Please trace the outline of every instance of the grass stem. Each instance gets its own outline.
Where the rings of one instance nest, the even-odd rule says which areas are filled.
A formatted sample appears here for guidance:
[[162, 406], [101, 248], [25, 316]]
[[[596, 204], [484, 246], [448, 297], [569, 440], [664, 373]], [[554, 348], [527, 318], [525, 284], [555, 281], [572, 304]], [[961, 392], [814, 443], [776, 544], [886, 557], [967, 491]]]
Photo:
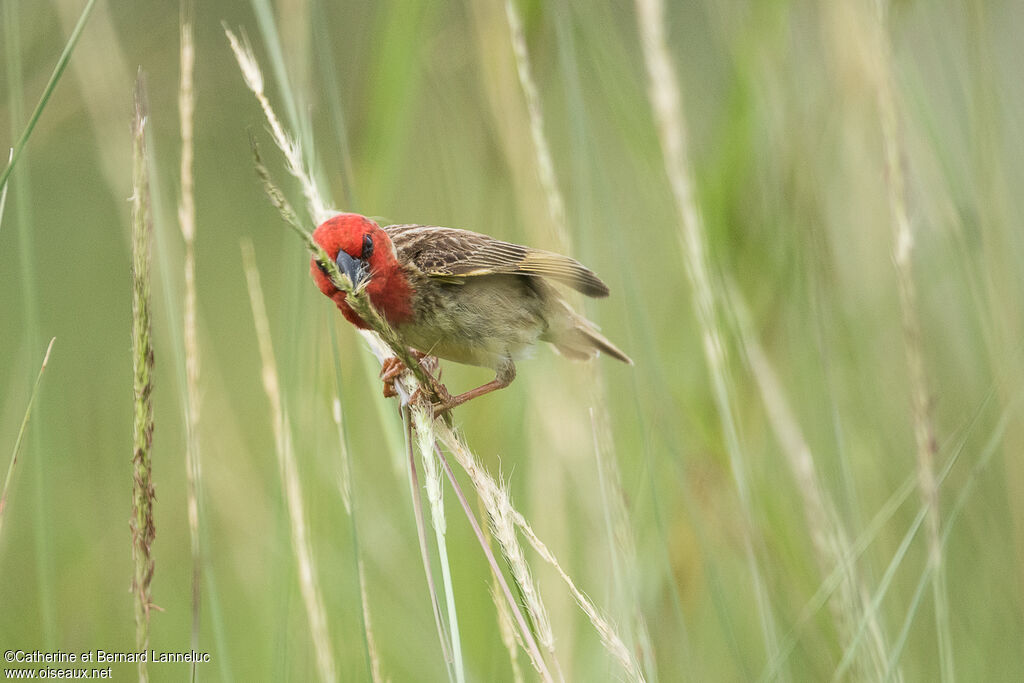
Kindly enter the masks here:
[[242, 251], [245, 271], [263, 370], [262, 376], [265, 392], [269, 400], [281, 481], [290, 523], [293, 550], [298, 568], [300, 588], [306, 611], [321, 681], [330, 682], [337, 681], [337, 667], [332, 653], [324, 602], [317, 578], [305, 515], [303, 497], [293, 446], [290, 421], [283, 405], [280, 385], [263, 295], [253, 247], [249, 241], [242, 241]]
[[743, 540], [746, 560], [751, 576], [766, 653], [769, 660], [776, 658], [779, 648], [768, 589], [754, 550], [753, 534], [754, 518], [746, 465], [740, 443], [732, 386], [728, 371], [727, 347], [719, 319], [705, 236], [705, 228], [698, 206], [689, 164], [687, 136], [681, 93], [666, 41], [664, 0], [636, 0], [641, 44], [648, 75], [648, 93], [662, 149], [666, 173], [670, 183], [681, 226], [680, 246], [703, 339], [704, 350], [727, 452], [745, 520]]
[[[635, 540], [623, 495], [620, 475], [610, 428], [611, 421], [605, 389], [595, 364], [587, 364], [586, 369], [591, 406], [589, 410], [605, 525], [609, 546], [609, 563], [615, 589], [624, 611], [628, 611], [626, 636], [639, 648], [650, 675], [655, 669], [649, 633], [642, 613], [635, 578], [639, 574]], [[515, 0], [505, 0], [505, 10], [516, 66], [516, 70], [528, 113], [536, 166], [545, 195], [554, 236], [554, 248], [562, 253], [574, 253], [564, 195], [555, 170], [553, 156], [545, 129], [543, 110], [538, 86], [534, 77], [523, 24]], [[581, 297], [572, 295], [573, 302], [579, 304]]]
[[[200, 405], [199, 385], [200, 379], [200, 362], [197, 326], [197, 306], [195, 252], [195, 236], [196, 220], [193, 171], [195, 90], [194, 83], [195, 55], [192, 0], [183, 0], [180, 33], [180, 83], [178, 99], [182, 149], [180, 167], [181, 196], [178, 208], [178, 218], [185, 245], [184, 280], [185, 286], [183, 328], [186, 375], [186, 448], [187, 502], [192, 562], [192, 627], [191, 641], [193, 649], [199, 649], [201, 607], [202, 563], [200, 540], [199, 495], [201, 476], [199, 435]], [[196, 667], [193, 663], [192, 678], [196, 676]]]
[[411, 419], [415, 438], [424, 468], [425, 484], [442, 576], [442, 583], [445, 594], [451, 650], [455, 679], [459, 683], [464, 683], [465, 677], [461, 640], [446, 540], [446, 521], [444, 507], [442, 483], [434, 450], [435, 439], [433, 428], [434, 419], [432, 414], [420, 404], [413, 404], [408, 408], [407, 419]]
[[9, 491], [18, 457], [30, 418], [33, 405], [56, 338], [52, 338], [49, 343], [30, 395], [29, 399], [14, 445], [10, 461], [0, 495], [0, 539], [2, 537]]
[[[151, 304], [152, 217], [146, 140], [147, 108], [143, 76], [140, 70], [135, 86], [135, 109], [132, 129], [133, 135], [132, 256], [132, 328], [134, 384], [133, 503], [131, 523], [134, 570], [132, 588], [135, 598], [136, 646], [139, 651], [148, 650], [150, 612], [152, 605], [151, 584], [155, 568], [152, 549], [155, 533], [153, 506], [155, 495], [152, 473], [152, 453], [154, 422], [152, 397], [154, 360], [152, 337]], [[148, 680], [147, 663], [141, 660], [138, 667], [140, 681]]]
[[442, 450], [438, 448], [436, 452], [445, 470], [446, 475], [462, 506], [483, 550], [494, 576], [499, 583], [512, 612], [515, 617], [524, 646], [535, 668], [545, 681], [552, 681], [551, 675], [541, 654], [536, 641], [517, 602], [513, 596], [511, 591], [469, 504], [455, 476], [449, 463]]
[[24, 130], [12, 149], [9, 162], [5, 168], [0, 174], [0, 188], [4, 187], [23, 150], [65, 69], [90, 15], [96, 0], [88, 0], [75, 27], [70, 35], [38, 102]]
[[921, 328], [913, 266], [915, 236], [907, 210], [907, 191], [903, 168], [904, 153], [890, 61], [891, 49], [887, 31], [887, 5], [885, 0], [876, 0], [876, 22], [874, 29], [880, 64], [877, 76], [877, 100], [883, 141], [889, 206], [894, 238], [894, 258], [902, 320], [904, 347], [908, 367], [920, 494], [928, 510], [926, 539], [931, 576], [941, 679], [944, 683], [955, 681], [955, 671], [940, 530], [941, 526], [938, 489], [935, 474], [935, 457], [937, 449], [935, 426], [929, 409], [930, 393], [925, 367]]
[[447, 633], [442, 624], [442, 618], [436, 585], [433, 576], [432, 564], [427, 544], [425, 523], [420, 495], [420, 488], [413, 449], [412, 421], [409, 415], [409, 408], [405, 407], [403, 411], [403, 415], [408, 463], [409, 483], [421, 557], [424, 569], [436, 627], [445, 663], [450, 678], [454, 679], [452, 667], [453, 661], [452, 652]]

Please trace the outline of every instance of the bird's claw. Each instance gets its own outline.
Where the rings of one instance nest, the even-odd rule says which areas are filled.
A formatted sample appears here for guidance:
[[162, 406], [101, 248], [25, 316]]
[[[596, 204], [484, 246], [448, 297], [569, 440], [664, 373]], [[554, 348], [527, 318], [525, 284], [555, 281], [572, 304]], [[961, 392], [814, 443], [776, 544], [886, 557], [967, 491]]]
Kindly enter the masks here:
[[381, 367], [380, 376], [383, 382], [383, 394], [386, 399], [397, 395], [394, 385], [395, 381], [406, 368], [402, 361], [396, 357], [389, 357], [384, 360]]
[[438, 400], [436, 401], [424, 391], [422, 386], [418, 387], [410, 399], [410, 403], [421, 401], [430, 405], [434, 415], [439, 415], [446, 412], [451, 409], [453, 398], [444, 385], [434, 379], [431, 374], [431, 389], [433, 394]]
[[[383, 382], [383, 394], [386, 399], [399, 395], [394, 385], [397, 378], [408, 369], [399, 358], [393, 356], [385, 359], [382, 363], [380, 374], [380, 378]], [[446, 403], [451, 398], [444, 386], [438, 381], [441, 374], [440, 362], [437, 358], [413, 349], [409, 349], [412, 356], [417, 359], [423, 369], [431, 379], [433, 392], [440, 397], [444, 395]], [[413, 394], [415, 398], [419, 391]]]

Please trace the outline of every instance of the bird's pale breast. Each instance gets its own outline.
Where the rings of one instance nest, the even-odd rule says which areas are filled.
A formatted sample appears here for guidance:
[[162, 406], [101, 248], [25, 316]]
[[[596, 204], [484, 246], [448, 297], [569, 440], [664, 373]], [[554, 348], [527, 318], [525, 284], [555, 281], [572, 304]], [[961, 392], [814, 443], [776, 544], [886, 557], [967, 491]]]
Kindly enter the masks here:
[[416, 310], [412, 320], [397, 329], [410, 345], [423, 352], [457, 362], [493, 368], [497, 368], [507, 359], [518, 359], [525, 355], [547, 328], [545, 312], [548, 303], [542, 289], [527, 276], [498, 274], [465, 278], [460, 285], [442, 281], [419, 274], [410, 276], [415, 291]]

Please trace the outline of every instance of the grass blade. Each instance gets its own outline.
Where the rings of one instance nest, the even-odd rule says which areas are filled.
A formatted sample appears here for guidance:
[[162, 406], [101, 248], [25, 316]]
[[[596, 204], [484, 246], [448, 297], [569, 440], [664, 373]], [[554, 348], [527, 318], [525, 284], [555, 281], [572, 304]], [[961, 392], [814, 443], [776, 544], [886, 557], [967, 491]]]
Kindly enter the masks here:
[[407, 413], [406, 419], [411, 419], [418, 447], [424, 467], [425, 485], [434, 530], [442, 576], [442, 582], [445, 594], [452, 659], [456, 681], [464, 683], [465, 675], [459, 627], [446, 540], [446, 523], [442, 491], [442, 483], [434, 450], [433, 415], [420, 405], [412, 405]]
[[442, 624], [442, 618], [436, 585], [434, 581], [430, 555], [427, 547], [425, 523], [420, 495], [420, 488], [413, 450], [412, 421], [409, 415], [409, 408], [403, 408], [403, 419], [405, 423], [405, 435], [409, 469], [409, 483], [421, 557], [424, 569], [436, 627], [449, 678], [454, 680], [452, 649], [446, 632]]
[[756, 558], [750, 529], [754, 528], [750, 488], [746, 474], [747, 468], [741, 448], [732, 387], [728, 374], [727, 349], [718, 314], [706, 244], [705, 227], [697, 203], [688, 159], [687, 138], [681, 95], [665, 37], [664, 4], [662, 0], [636, 0], [639, 30], [649, 82], [648, 91], [663, 153], [665, 168], [672, 190], [681, 226], [680, 244], [696, 312], [705, 340], [704, 349], [726, 447], [746, 524], [744, 528], [744, 550], [753, 583], [762, 633], [768, 659], [774, 659], [779, 650], [772, 609], [765, 580]]
[[844, 574], [831, 603], [833, 619], [844, 643], [849, 645], [855, 625], [864, 618], [869, 628], [871, 648], [860, 663], [859, 677], [877, 679], [884, 674], [886, 645], [881, 623], [873, 612], [865, 613], [867, 589], [859, 574], [855, 563], [843, 560], [853, 554], [848, 534], [829, 491], [822, 483], [811, 447], [803, 432], [780, 381], [760, 342], [753, 333], [748, 308], [737, 288], [731, 281], [728, 286], [731, 308], [735, 314], [741, 347], [758, 387], [762, 403], [799, 493], [810, 538], [821, 572], [827, 572], [834, 568], [842, 568]]
[[2, 538], [8, 494], [19, 453], [30, 417], [33, 404], [54, 343], [57, 338], [53, 338], [48, 345], [39, 371], [32, 389], [29, 399], [12, 452], [10, 463], [4, 480], [3, 487], [0, 491], [0, 538]]
[[340, 396], [343, 385], [341, 373], [341, 361], [335, 332], [332, 326], [331, 331], [331, 346], [335, 372], [336, 394], [332, 404], [332, 412], [338, 436], [339, 453], [341, 461], [341, 472], [339, 487], [343, 503], [349, 515], [353, 551], [352, 556], [357, 576], [360, 599], [360, 612], [365, 660], [370, 679], [374, 683], [383, 683], [383, 677], [373, 629], [369, 604], [367, 584], [359, 537], [359, 527], [356, 517], [356, 500], [352, 485], [352, 469], [347, 434], [344, 424]]
[[[0, 226], [2, 226], [3, 217], [6, 204], [7, 192], [8, 188], [6, 182], [0, 189]], [[13, 149], [9, 154], [9, 164], [11, 159], [13, 159]]]
[[[942, 547], [947, 545], [955, 522], [964, 509], [979, 479], [995, 456], [1001, 452], [1000, 447], [1011, 417], [1019, 408], [1019, 403], [1024, 394], [1019, 393], [1012, 397], [999, 422], [993, 430], [985, 447], [982, 451], [967, 480], [961, 488], [954, 504], [947, 515], [942, 534]], [[892, 648], [887, 662], [886, 681], [893, 680], [912, 623], [932, 574], [933, 568], [931, 564], [927, 564], [920, 579], [907, 612], [903, 625], [897, 639]]]
[[[53, 560], [55, 553], [52, 513], [54, 509], [51, 488], [47, 481], [51, 448], [50, 431], [42, 428], [41, 421], [35, 420], [29, 426], [23, 447], [32, 456], [31, 467], [35, 491], [33, 522], [34, 542], [34, 561], [38, 575], [39, 614], [44, 642], [48, 647], [56, 647], [58, 643], [57, 575]], [[40, 325], [39, 287], [34, 257], [37, 225], [33, 213], [32, 177], [27, 158], [22, 158], [18, 167], [20, 175], [12, 193], [14, 209], [12, 218], [17, 229], [18, 257], [22, 309], [24, 317], [22, 332], [27, 349], [34, 349], [46, 343]], [[6, 91], [11, 140], [18, 139], [26, 122], [24, 114], [26, 100], [25, 78], [26, 66], [21, 33], [26, 12], [20, 0], [8, 0], [0, 4], [7, 86]], [[9, 168], [14, 168], [14, 149], [10, 148], [8, 156]], [[4, 192], [9, 190], [14, 178], [9, 176], [2, 186]], [[122, 140], [123, 131], [119, 131], [118, 141]], [[30, 370], [25, 381], [31, 381]], [[119, 190], [123, 193], [123, 183]]]
[[[587, 364], [586, 370], [591, 406], [589, 412], [605, 528], [610, 550], [611, 573], [618, 598], [628, 615], [626, 635], [641, 653], [648, 675], [654, 675], [655, 668], [649, 634], [641, 609], [636, 578], [639, 574], [635, 541], [625, 501], [610, 428], [611, 420], [605, 388], [595, 364]], [[545, 196], [556, 250], [562, 253], [574, 253], [565, 200], [557, 175], [545, 125], [539, 89], [534, 78], [524, 27], [515, 0], [505, 0], [505, 13], [516, 65], [516, 71], [525, 102], [537, 171]], [[570, 297], [576, 305], [582, 305], [581, 297], [574, 295]]]
[[253, 247], [249, 241], [242, 241], [242, 250], [245, 272], [262, 364], [264, 389], [271, 407], [271, 414], [281, 481], [288, 512], [293, 549], [298, 567], [300, 588], [306, 611], [321, 680], [330, 682], [337, 681], [337, 667], [332, 652], [323, 597], [318, 584], [305, 516], [302, 490], [295, 459], [289, 418], [282, 404], [280, 385], [263, 295]]
[[67, 65], [76, 44], [86, 24], [96, 0], [89, 0], [86, 5], [59, 58], [52, 74], [44, 89], [39, 101], [18, 141], [14, 145], [8, 165], [0, 175], [0, 187], [4, 187], [9, 177], [51, 96]]
[[547, 668], [531, 629], [528, 625], [521, 609], [512, 594], [507, 582], [467, 501], [442, 450], [438, 448], [436, 452], [444, 468], [448, 479], [459, 500], [490, 565], [493, 575], [500, 585], [512, 612], [515, 617], [524, 646], [535, 668], [541, 675], [545, 681], [552, 681], [551, 675]]

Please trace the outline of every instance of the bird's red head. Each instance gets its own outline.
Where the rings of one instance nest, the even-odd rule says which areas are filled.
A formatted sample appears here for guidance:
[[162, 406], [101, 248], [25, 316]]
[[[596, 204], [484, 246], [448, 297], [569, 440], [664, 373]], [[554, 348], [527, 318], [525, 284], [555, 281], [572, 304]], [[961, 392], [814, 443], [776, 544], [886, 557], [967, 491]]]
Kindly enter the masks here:
[[[393, 325], [403, 323], [412, 316], [411, 297], [412, 291], [397, 259], [397, 255], [389, 237], [376, 222], [359, 214], [343, 213], [328, 219], [313, 231], [313, 238], [337, 264], [341, 272], [347, 274], [355, 286], [366, 283], [366, 290], [375, 308]], [[361, 328], [367, 327], [345, 301], [346, 293], [336, 288], [315, 258], [311, 258], [310, 270], [314, 280], [321, 291], [335, 302], [346, 318]]]

